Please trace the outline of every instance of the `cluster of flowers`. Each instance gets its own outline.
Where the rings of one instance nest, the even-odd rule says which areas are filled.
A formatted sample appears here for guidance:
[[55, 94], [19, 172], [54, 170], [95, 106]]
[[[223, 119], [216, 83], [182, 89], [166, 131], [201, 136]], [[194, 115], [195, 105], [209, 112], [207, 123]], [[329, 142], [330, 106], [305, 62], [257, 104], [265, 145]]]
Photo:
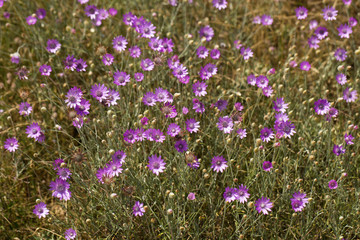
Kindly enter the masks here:
[[114, 178], [112, 177], [118, 176], [123, 171], [122, 166], [125, 161], [126, 156], [125, 152], [119, 150], [113, 154], [112, 159], [109, 163], [108, 162], [104, 168], [102, 168], [98, 169], [96, 176], [97, 177], [99, 182], [103, 184], [105, 183], [109, 183]]
[[273, 92], [273, 90], [271, 86], [269, 85], [269, 81], [267, 77], [264, 75], [260, 75], [257, 77], [256, 78], [254, 74], [250, 74], [247, 78], [247, 83], [252, 86], [256, 86], [255, 85], [259, 88], [261, 88], [263, 93], [266, 97], [270, 97]]
[[[109, 10], [103, 9], [99, 9], [94, 5], [87, 5], [85, 8], [85, 14], [92, 20], [92, 24], [95, 26], [101, 26], [103, 20], [106, 20], [109, 16], [109, 15], [113, 16], [117, 15], [117, 10], [113, 8], [107, 9]], [[86, 1], [81, 1], [84, 2], [80, 4], [84, 4], [88, 2]]]
[[64, 201], [70, 200], [71, 196], [70, 185], [67, 181], [70, 177], [71, 173], [69, 169], [62, 166], [64, 166], [65, 165], [64, 160], [59, 158], [60, 159], [55, 159], [53, 165], [55, 171], [57, 171], [58, 178], [50, 183], [50, 191], [53, 191], [52, 196], [55, 197], [59, 198], [59, 200], [66, 200]]
[[273, 21], [273, 18], [269, 15], [263, 14], [265, 15], [259, 16], [255, 16], [253, 19], [253, 23], [256, 24], [261, 24], [265, 26], [266, 26], [272, 25]]
[[40, 20], [45, 18], [46, 14], [46, 10], [42, 8], [38, 8], [40, 9], [37, 9], [36, 13], [31, 15], [26, 18], [26, 21], [28, 25], [32, 25], [36, 24], [37, 20], [40, 19]]
[[64, 59], [63, 63], [65, 67], [65, 69], [70, 69], [72, 71], [76, 70], [78, 72], [86, 71], [87, 64], [86, 61], [80, 58], [81, 59], [76, 59], [73, 55], [69, 55]]

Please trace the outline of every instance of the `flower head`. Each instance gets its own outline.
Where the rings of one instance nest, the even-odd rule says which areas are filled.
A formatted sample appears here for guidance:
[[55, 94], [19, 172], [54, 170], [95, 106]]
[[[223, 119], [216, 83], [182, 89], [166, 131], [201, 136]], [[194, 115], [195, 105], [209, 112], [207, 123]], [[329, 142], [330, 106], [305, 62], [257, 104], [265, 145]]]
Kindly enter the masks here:
[[225, 202], [231, 202], [236, 200], [237, 198], [237, 193], [236, 189], [232, 188], [226, 187], [225, 192], [224, 191], [223, 196], [225, 200]]
[[349, 87], [348, 89], [347, 87], [343, 92], [343, 97], [346, 102], [354, 102], [357, 98], [357, 92], [356, 90], [350, 91]]
[[38, 139], [36, 138], [40, 137], [41, 133], [41, 129], [38, 123], [34, 122], [36, 123], [33, 123], [26, 128], [26, 133], [27, 133], [29, 138], [31, 138]]
[[334, 56], [337, 61], [345, 61], [345, 60], [347, 57], [346, 53], [347, 54], [346, 50], [342, 48], [339, 48], [335, 51]]
[[323, 11], [323, 17], [325, 21], [329, 21], [336, 20], [336, 17], [338, 12], [335, 8], [329, 6], [325, 7], [322, 11]]
[[238, 187], [240, 188], [235, 189], [237, 193], [236, 199], [240, 201], [240, 203], [244, 203], [248, 201], [247, 200], [250, 196], [249, 192], [248, 194], [249, 189], [247, 189], [247, 187], [242, 184], [242, 185]]
[[213, 0], [212, 2], [213, 6], [219, 10], [226, 9], [227, 5], [228, 4], [226, 0]]
[[61, 44], [57, 41], [59, 40], [53, 39], [49, 39], [47, 42], [47, 47], [46, 49], [51, 53], [55, 53], [60, 50], [61, 46]]
[[191, 133], [195, 132], [196, 133], [199, 129], [200, 125], [199, 122], [198, 122], [194, 119], [189, 119], [187, 120], [186, 121], [186, 127], [187, 131], [189, 131]]
[[91, 95], [100, 102], [105, 102], [108, 96], [109, 92], [108, 88], [103, 84], [97, 84], [93, 85], [90, 91]]
[[159, 175], [159, 173], [164, 172], [166, 163], [164, 161], [161, 157], [162, 156], [157, 157], [157, 155], [153, 155], [149, 157], [149, 164], [147, 166], [154, 174]]
[[125, 72], [122, 72], [116, 71], [113, 76], [114, 80], [114, 84], [122, 86], [125, 86], [126, 84], [126, 83], [130, 82], [130, 75]]
[[349, 38], [351, 33], [353, 32], [351, 27], [347, 24], [342, 24], [344, 25], [340, 25], [337, 29], [338, 31], [338, 35], [341, 37], [339, 38]]
[[288, 107], [288, 103], [285, 103], [284, 98], [277, 98], [277, 100], [272, 102], [274, 103], [274, 106], [275, 107], [273, 107], [275, 111], [283, 113], [285, 113], [285, 112]]
[[187, 151], [188, 147], [187, 142], [184, 140], [180, 140], [175, 143], [175, 147], [178, 152], [183, 152]]
[[268, 128], [264, 127], [260, 132], [260, 138], [261, 138], [263, 142], [268, 142], [272, 139], [274, 138], [274, 134], [271, 128]]
[[301, 70], [305, 71], [309, 71], [311, 68], [311, 66], [309, 62], [305, 61], [301, 62], [299, 66]]
[[228, 167], [227, 162], [224, 157], [220, 156], [216, 156], [212, 158], [212, 163], [211, 168], [216, 172], [222, 172]]
[[327, 114], [330, 108], [330, 103], [325, 99], [321, 99], [317, 100], [314, 104], [315, 105], [314, 109], [316, 113], [316, 114], [320, 115], [324, 115]]
[[64, 180], [59, 178], [55, 179], [57, 180], [51, 182], [50, 185], [50, 191], [53, 191], [52, 196], [55, 197], [59, 198], [60, 200], [64, 200], [66, 201], [70, 199], [71, 197], [71, 193], [69, 190], [70, 186], [71, 185]]
[[30, 17], [29, 15], [26, 19], [27, 24], [29, 25], [33, 25], [37, 22], [37, 18], [30, 15]]
[[145, 210], [143, 206], [143, 203], [141, 203], [138, 201], [136, 201], [135, 205], [133, 207], [133, 212], [134, 216], [143, 216], [145, 212]]
[[40, 72], [42, 76], [50, 76], [50, 74], [52, 70], [51, 66], [47, 65], [43, 65], [39, 68], [39, 72]]
[[330, 180], [328, 184], [328, 187], [331, 189], [336, 189], [338, 186], [338, 184], [336, 180]]
[[213, 28], [212, 28], [208, 25], [204, 27], [199, 30], [199, 33], [200, 37], [205, 37], [206, 39], [206, 41], [210, 41], [213, 37], [214, 36], [214, 32]]
[[295, 10], [297, 19], [301, 20], [306, 18], [308, 14], [308, 10], [305, 7], [301, 6], [299, 7]]
[[263, 170], [269, 172], [273, 167], [272, 163], [269, 161], [264, 161], [263, 164]]
[[29, 116], [32, 111], [33, 108], [32, 108], [30, 104], [26, 102], [22, 102], [19, 106], [19, 114], [22, 115]]
[[168, 126], [167, 133], [168, 135], [172, 137], [174, 137], [180, 133], [181, 129], [176, 123], [172, 123]]
[[116, 51], [121, 52], [125, 50], [128, 43], [125, 37], [121, 36], [118, 36], [113, 39], [113, 47]]
[[66, 240], [70, 240], [75, 239], [76, 235], [77, 235], [75, 230], [71, 228], [70, 228], [66, 230], [65, 233], [65, 238]]
[[104, 64], [104, 65], [108, 66], [112, 65], [112, 64], [114, 60], [114, 56], [112, 54], [106, 53], [108, 54], [103, 55], [102, 61]]
[[270, 212], [272, 207], [273, 207], [273, 203], [269, 201], [271, 200], [265, 197], [263, 197], [259, 199], [255, 202], [256, 210], [259, 212], [257, 213], [261, 213], [261, 212], [265, 215], [266, 215]]
[[5, 140], [4, 144], [4, 148], [10, 152], [14, 152], [18, 149], [19, 145], [17, 140], [14, 136], [13, 138], [9, 138]]
[[339, 145], [334, 145], [333, 148], [333, 153], [337, 156], [338, 156], [345, 153], [345, 148], [343, 146]]
[[293, 194], [293, 198], [290, 199], [292, 207], [295, 212], [302, 211], [305, 206], [308, 202], [308, 198], [306, 198], [306, 194], [304, 193], [296, 192]]
[[45, 218], [49, 213], [49, 209], [48, 211], [47, 206], [44, 202], [40, 202], [40, 203], [36, 205], [33, 211], [34, 214], [38, 216], [39, 219], [43, 217]]
[[231, 132], [233, 129], [233, 123], [232, 119], [228, 116], [224, 116], [226, 117], [219, 117], [219, 122], [218, 120], [217, 126], [219, 129], [219, 130], [224, 132], [225, 133], [231, 133]]

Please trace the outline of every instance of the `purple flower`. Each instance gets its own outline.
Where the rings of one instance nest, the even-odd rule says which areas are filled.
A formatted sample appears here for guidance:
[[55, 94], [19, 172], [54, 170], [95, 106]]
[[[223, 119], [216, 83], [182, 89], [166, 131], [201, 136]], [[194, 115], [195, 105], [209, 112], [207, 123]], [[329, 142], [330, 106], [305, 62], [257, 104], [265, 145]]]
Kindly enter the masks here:
[[161, 88], [157, 88], [155, 91], [156, 98], [158, 102], [162, 102], [166, 103], [167, 102], [172, 102], [169, 99], [169, 92], [166, 90]]
[[76, 231], [74, 229], [70, 228], [66, 230], [65, 233], [65, 238], [66, 240], [70, 240], [75, 239], [76, 235]]
[[32, 16], [28, 16], [26, 19], [28, 25], [33, 25], [37, 22], [37, 18]]
[[276, 120], [275, 123], [278, 122], [278, 123], [288, 121], [289, 119], [286, 113], [279, 113], [275, 115]]
[[242, 47], [240, 51], [240, 54], [243, 55], [243, 59], [246, 60], [251, 59], [249, 58], [253, 57], [253, 53], [251, 49], [249, 48]]
[[214, 106], [218, 108], [220, 112], [221, 111], [222, 111], [226, 109], [228, 104], [229, 103], [225, 100], [221, 100], [221, 99], [217, 101]]
[[122, 167], [122, 162], [117, 160], [113, 160], [106, 164], [106, 168], [105, 169], [108, 173], [108, 174], [111, 178], [117, 176], [119, 176], [120, 172], [121, 174], [123, 170]]
[[[243, 46], [242, 45], [240, 40], [235, 40], [233, 43], [235, 48], [238, 49], [239, 49]], [[259, 25], [260, 23], [260, 18], [259, 20]]]
[[172, 73], [176, 78], [181, 79], [185, 78], [188, 74], [188, 70], [183, 64], [179, 64], [175, 67], [174, 68]]
[[99, 15], [95, 16], [99, 18], [99, 20], [104, 20], [108, 18], [109, 16], [109, 12], [105, 9], [100, 9], [98, 14]]
[[206, 90], [207, 86], [205, 82], [197, 82], [193, 84], [192, 88], [195, 95], [196, 96], [205, 96], [207, 94]]
[[77, 72], [86, 71], [87, 64], [85, 60], [84, 62], [84, 60], [80, 58], [81, 59], [76, 60], [75, 65], [75, 69]]
[[236, 199], [240, 201], [240, 203], [244, 203], [248, 201], [246, 200], [250, 197], [250, 193], [249, 195], [247, 187], [242, 184], [242, 185], [238, 187], [240, 188], [235, 189], [235, 190], [237, 193]]
[[145, 212], [145, 210], [143, 206], [143, 203], [141, 203], [138, 201], [136, 201], [135, 205], [133, 207], [133, 212], [134, 216], [143, 216]]
[[295, 212], [302, 211], [305, 206], [308, 202], [308, 198], [306, 198], [306, 194], [304, 193], [296, 192], [293, 194], [293, 198], [290, 199], [292, 207]]
[[120, 96], [118, 92], [114, 90], [110, 89], [108, 93], [108, 96], [106, 97], [105, 104], [109, 107], [115, 105], [117, 105], [117, 100], [121, 99], [120, 98]]
[[64, 200], [66, 201], [70, 199], [71, 197], [71, 192], [69, 191], [70, 185], [70, 184], [66, 182], [66, 181], [59, 178], [55, 179], [57, 180], [51, 182], [50, 185], [50, 191], [53, 191], [52, 196], [55, 197], [59, 198], [60, 200]]
[[269, 161], [265, 161], [263, 162], [263, 166], [262, 166], [264, 171], [269, 172], [273, 167], [272, 163]]
[[19, 114], [22, 115], [29, 116], [33, 109], [30, 104], [26, 102], [22, 102], [19, 106]]
[[325, 21], [329, 21], [336, 20], [336, 17], [338, 12], [335, 8], [329, 6], [325, 7], [322, 11], [323, 11], [323, 17]]
[[126, 25], [131, 26], [133, 23], [134, 15], [130, 12], [129, 12], [123, 15], [123, 21]]
[[163, 48], [161, 39], [158, 38], [160, 37], [154, 37], [152, 38], [151, 38], [148, 44], [149, 44], [149, 46], [152, 50], [160, 52]]
[[134, 46], [130, 48], [129, 47], [130, 56], [134, 58], [139, 58], [141, 54], [141, 49], [137, 46], [136, 45]]
[[278, 120], [275, 124], [274, 128], [277, 132], [276, 134], [281, 137], [284, 136], [286, 138], [291, 138], [291, 136], [295, 133], [296, 133], [294, 124], [293, 124], [289, 121], [278, 122]]
[[199, 99], [194, 98], [193, 101], [193, 108], [195, 111], [195, 112], [199, 113], [203, 113], [205, 111], [205, 107], [203, 103], [198, 100]]
[[339, 33], [337, 34], [341, 37], [339, 38], [349, 38], [351, 33], [353, 32], [351, 27], [346, 24], [342, 24], [344, 25], [340, 25], [337, 29]]
[[199, 46], [197, 49], [197, 56], [200, 58], [205, 59], [208, 55], [208, 50], [207, 48], [203, 46]]
[[145, 131], [143, 128], [139, 128], [141, 129], [136, 129], [135, 132], [135, 140], [140, 142], [144, 140], [145, 138], [146, 140]]
[[328, 36], [328, 32], [326, 28], [321, 26], [320, 25], [317, 29], [316, 27], [315, 33], [316, 37], [320, 40], [324, 39]]
[[57, 172], [57, 176], [58, 175], [60, 179], [65, 180], [69, 179], [71, 174], [70, 170], [67, 168], [58, 168]]
[[147, 38], [151, 38], [155, 36], [155, 30], [156, 28], [151, 22], [145, 21], [139, 26], [139, 33], [141, 33], [141, 37]]
[[345, 153], [345, 148], [343, 146], [339, 145], [334, 145], [333, 148], [333, 153], [337, 156], [338, 156]]
[[77, 65], [77, 61], [75, 57], [71, 55], [68, 55], [66, 59], [63, 62], [65, 66], [65, 69], [71, 69], [69, 70], [74, 71]]
[[260, 132], [261, 135], [260, 136], [263, 142], [268, 142], [272, 139], [274, 138], [274, 134], [271, 128], [268, 128], [264, 127]]
[[262, 15], [261, 18], [261, 24], [265, 26], [272, 25], [273, 21], [273, 18], [271, 16], [267, 15]]
[[46, 49], [51, 53], [55, 53], [60, 50], [61, 46], [61, 44], [57, 41], [59, 40], [53, 39], [49, 39], [47, 42], [47, 47]]
[[122, 72], [116, 71], [113, 76], [114, 80], [114, 82], [113, 83], [117, 85], [125, 86], [127, 82], [130, 82], [130, 75], [125, 72]]
[[241, 139], [245, 138], [247, 135], [246, 129], [239, 129], [235, 132], [239, 135], [236, 135]]
[[162, 156], [157, 157], [157, 155], [153, 155], [149, 157], [149, 164], [147, 166], [154, 174], [159, 175], [159, 173], [160, 173], [164, 172], [166, 163], [165, 163], [161, 157]]
[[89, 0], [79, 0], [77, 1], [81, 4], [85, 4], [88, 3]]
[[293, 60], [289, 62], [289, 66], [293, 68], [297, 67], [297, 62]]
[[312, 20], [309, 22], [309, 26], [310, 30], [311, 30], [317, 27], [318, 26], [318, 22], [316, 20]]
[[136, 73], [134, 74], [134, 78], [137, 82], [141, 82], [144, 78], [144, 74], [142, 73]]
[[191, 133], [196, 132], [194, 133], [198, 132], [198, 131], [200, 127], [199, 121], [198, 123], [195, 119], [189, 119], [187, 120], [186, 121], [186, 127], [187, 131], [189, 131]]
[[263, 91], [264, 96], [269, 97], [270, 97], [273, 92], [273, 90], [271, 86], [266, 86], [268, 87], [262, 88], [262, 93]]
[[76, 117], [74, 118], [72, 123], [74, 127], [79, 128], [81, 128], [82, 127], [84, 122], [82, 117]]
[[250, 85], [255, 86], [256, 85], [257, 79], [254, 74], [250, 74], [247, 78], [247, 83]]
[[355, 138], [350, 134], [348, 135], [346, 132], [344, 138], [347, 145], [352, 145], [355, 144], [351, 141]]
[[180, 141], [176, 141], [175, 146], [176, 150], [179, 152], [183, 152], [187, 151], [188, 147], [187, 142], [184, 140], [178, 140]]
[[317, 100], [314, 104], [315, 105], [314, 109], [316, 113], [316, 114], [320, 115], [324, 115], [328, 113], [330, 108], [330, 106], [329, 102], [325, 99], [321, 99]]
[[33, 211], [34, 214], [38, 216], [39, 219], [43, 217], [45, 218], [49, 213], [49, 209], [48, 211], [47, 206], [44, 202], [40, 202], [40, 203], [36, 205]]
[[269, 201], [271, 200], [265, 197], [263, 197], [259, 199], [255, 202], [256, 211], [257, 209], [258, 213], [262, 213], [261, 212], [265, 215], [266, 215], [270, 212], [272, 207], [273, 207], [273, 203]]
[[14, 152], [18, 149], [19, 145], [17, 140], [14, 136], [13, 138], [9, 138], [5, 140], [4, 144], [4, 148], [10, 152]]
[[162, 131], [158, 129], [152, 129], [151, 132], [150, 137], [151, 135], [152, 141], [160, 142], [163, 142], [165, 139], [166, 138]]
[[351, 4], [352, 0], [343, 0], [343, 3], [347, 6], [349, 6]]
[[112, 64], [114, 60], [114, 59], [113, 55], [112, 55], [108, 53], [109, 54], [105, 54], [102, 59], [102, 60], [104, 64], [104, 65], [108, 66], [112, 65]]
[[347, 80], [346, 75], [342, 73], [338, 73], [336, 76], [336, 81], [337, 79], [338, 84], [343, 85], [347, 82]]
[[42, 76], [50, 76], [50, 74], [52, 70], [51, 66], [47, 65], [42, 65], [41, 67], [40, 65], [39, 72], [40, 72]]
[[354, 102], [357, 98], [357, 92], [356, 90], [350, 91], [349, 87], [348, 89], [347, 87], [343, 92], [343, 99], [347, 102]]
[[277, 100], [272, 102], [274, 103], [274, 106], [275, 107], [273, 107], [275, 111], [283, 113], [285, 113], [287, 108], [288, 108], [288, 104], [284, 102], [284, 99], [282, 98], [277, 98]]
[[189, 201], [190, 200], [192, 200], [190, 201], [195, 200], [195, 193], [189, 193], [187, 197]]
[[109, 92], [108, 88], [103, 84], [97, 84], [93, 85], [90, 91], [91, 95], [100, 102], [105, 102], [108, 96]]
[[167, 130], [167, 134], [172, 137], [174, 137], [180, 133], [181, 129], [176, 123], [172, 123], [170, 124], [169, 125]]
[[213, 28], [212, 28], [208, 25], [204, 27], [199, 30], [199, 33], [200, 37], [205, 37], [206, 39], [206, 41], [210, 41], [213, 37], [214, 36], [214, 32]]
[[341, 48], [339, 48], [335, 51], [334, 55], [336, 59], [336, 60], [341, 61], [345, 61], [345, 60], [347, 56], [346, 54], [347, 54], [346, 50]]
[[53, 168], [54, 170], [58, 170], [59, 169], [61, 165], [64, 161], [63, 159], [57, 158], [59, 159], [55, 159], [53, 163]]
[[210, 53], [211, 58], [216, 60], [217, 59], [221, 58], [220, 57], [220, 51], [217, 49], [212, 49]]
[[126, 155], [126, 153], [120, 150], [116, 151], [112, 156], [112, 159], [114, 162], [117, 161], [121, 163], [122, 165], [125, 161]]
[[89, 101], [88, 101], [85, 99], [81, 99], [80, 103], [77, 106], [76, 104], [75, 111], [76, 111], [78, 115], [83, 116], [88, 115], [89, 113], [90, 105]]
[[213, 6], [219, 10], [226, 9], [227, 5], [228, 4], [226, 0], [213, 0], [212, 2]]
[[264, 88], [268, 86], [269, 81], [267, 77], [263, 75], [259, 75], [256, 79], [256, 85], [260, 88]]
[[183, 106], [182, 111], [183, 115], [185, 115], [189, 112], [188, 108], [184, 107]]
[[231, 118], [227, 116], [223, 117], [219, 117], [219, 122], [218, 120], [217, 126], [219, 129], [219, 130], [224, 132], [225, 133], [231, 133], [231, 132], [233, 129], [233, 122]]
[[308, 40], [308, 44], [310, 48], [314, 48], [315, 49], [319, 48], [319, 47], [318, 43], [320, 42], [319, 38], [316, 36], [315, 35], [311, 36]]
[[311, 68], [311, 66], [309, 62], [305, 61], [301, 62], [299, 66], [301, 70], [305, 71], [309, 71]]
[[295, 9], [297, 19], [301, 20], [306, 18], [308, 14], [308, 10], [305, 7], [301, 6]]
[[10, 54], [11, 60], [12, 63], [19, 64], [20, 60], [20, 55], [17, 51], [16, 53]]
[[80, 88], [74, 87], [68, 91], [68, 92], [66, 96], [65, 103], [67, 103], [67, 106], [71, 108], [75, 108], [76, 106], [80, 104], [82, 97], [83, 94]]
[[150, 106], [154, 106], [156, 104], [157, 100], [157, 98], [155, 94], [151, 92], [147, 92], [144, 96], [142, 100], [145, 105]]
[[217, 69], [216, 65], [210, 63], [208, 64], [207, 64], [203, 67], [201, 69], [199, 75], [200, 73], [200, 78], [203, 80], [207, 80], [209, 79], [217, 73]]
[[148, 120], [150, 120], [146, 117], [143, 117], [141, 120], [141, 124], [143, 125], [147, 125], [148, 124]]
[[328, 187], [331, 189], [336, 189], [338, 186], [338, 184], [336, 180], [330, 180], [328, 184]]
[[168, 102], [166, 102], [161, 108], [162, 113], [164, 114], [166, 118], [175, 118], [177, 116], [177, 112], [175, 106], [172, 105]]
[[154, 66], [154, 62], [150, 59], [143, 59], [142, 61], [141, 59], [141, 64], [140, 64], [142, 69], [144, 70], [142, 71], [149, 71], [153, 70]]
[[38, 19], [44, 19], [46, 15], [46, 10], [42, 8], [40, 8], [36, 11], [36, 15]]
[[125, 50], [128, 43], [125, 37], [121, 36], [118, 36], [113, 39], [113, 47], [116, 51], [121, 52]]
[[135, 135], [135, 131], [131, 129], [128, 130], [127, 129], [123, 135], [124, 137], [124, 141], [125, 141], [132, 144], [136, 142]]
[[225, 202], [231, 202], [236, 200], [237, 198], [237, 191], [233, 188], [226, 187], [225, 191], [223, 195], [223, 196], [225, 200]]
[[166, 52], [170, 53], [173, 52], [174, 43], [173, 43], [172, 39], [164, 38], [162, 39], [161, 40], [162, 50], [161, 48], [160, 52]]
[[34, 122], [36, 123], [33, 123], [26, 128], [26, 133], [27, 133], [29, 138], [31, 138], [38, 139], [36, 138], [40, 137], [41, 133], [41, 129], [38, 123]]
[[260, 16], [256, 16], [254, 17], [252, 22], [255, 24], [261, 24], [261, 17]]
[[220, 156], [216, 156], [212, 158], [212, 163], [211, 168], [216, 172], [222, 172], [228, 167], [227, 162], [224, 157]]
[[85, 7], [85, 12], [86, 16], [90, 17], [90, 19], [94, 20], [99, 13], [99, 12], [96, 6], [94, 5], [89, 5]]
[[351, 27], [355, 27], [356, 26], [358, 22], [354, 17], [350, 17], [349, 20], [349, 24]]

